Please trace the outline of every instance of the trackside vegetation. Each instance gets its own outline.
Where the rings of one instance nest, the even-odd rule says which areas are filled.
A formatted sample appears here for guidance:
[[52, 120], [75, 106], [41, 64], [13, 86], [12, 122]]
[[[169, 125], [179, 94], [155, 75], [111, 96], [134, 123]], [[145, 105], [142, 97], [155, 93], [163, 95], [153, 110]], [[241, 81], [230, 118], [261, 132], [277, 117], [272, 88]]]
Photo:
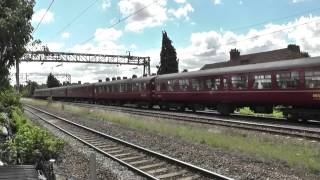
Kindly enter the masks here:
[[178, 137], [190, 141], [197, 143], [206, 144], [215, 148], [219, 148], [231, 151], [235, 151], [271, 161], [276, 161], [284, 163], [290, 166], [305, 170], [309, 172], [316, 173], [320, 173], [320, 147], [319, 143], [293, 138], [287, 138], [283, 137], [250, 132], [245, 131], [220, 128], [212, 126], [208, 127], [204, 126], [197, 126], [186, 124], [177, 123], [163, 119], [134, 116], [122, 113], [114, 112], [98, 109], [92, 109], [57, 103], [51, 103], [48, 105], [47, 101], [26, 99], [25, 98], [24, 102], [32, 105], [43, 106], [57, 110], [62, 110], [68, 112], [77, 114], [86, 117], [102, 119], [128, 127], [149, 132], [172, 136]]
[[0, 125], [9, 129], [9, 136], [0, 145], [0, 160], [7, 164], [36, 164], [42, 161], [47, 161], [52, 158], [57, 158], [59, 152], [62, 150], [64, 142], [55, 138], [45, 130], [44, 130], [28, 121], [26, 117], [24, 117], [18, 95], [12, 90], [7, 90], [3, 92], [0, 92]]

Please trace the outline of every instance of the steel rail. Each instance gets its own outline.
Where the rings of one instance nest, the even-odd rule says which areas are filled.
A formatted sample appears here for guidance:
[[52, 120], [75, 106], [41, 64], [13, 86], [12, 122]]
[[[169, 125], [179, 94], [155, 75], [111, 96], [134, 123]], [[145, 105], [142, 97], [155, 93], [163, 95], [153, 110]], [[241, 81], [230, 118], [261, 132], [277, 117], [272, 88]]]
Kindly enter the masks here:
[[142, 110], [131, 108], [125, 107], [127, 108], [120, 108], [107, 106], [87, 104], [81, 103], [71, 103], [69, 104], [84, 107], [95, 108], [107, 110], [115, 110], [120, 112], [138, 115], [153, 117], [163, 118], [181, 121], [212, 125], [219, 125], [221, 126], [237, 128], [249, 130], [253, 130], [263, 132], [283, 135], [287, 135], [304, 138], [315, 140], [320, 140], [320, 130], [318, 131], [301, 128], [288, 127], [270, 124], [253, 122], [248, 122], [237, 120], [231, 120], [213, 117], [208, 117], [192, 116], [180, 114], [174, 114], [166, 112], [153, 110]]
[[[157, 157], [177, 166], [185, 168], [197, 174], [201, 174], [205, 177], [227, 180], [231, 180], [233, 179], [219, 174], [196, 166], [162, 154], [142, 147], [134, 144], [112, 136], [106, 134], [93, 129], [71, 121], [53, 114], [38, 108], [28, 105], [24, 105], [27, 107], [45, 114], [60, 120], [71, 125], [78, 127], [87, 131], [93, 133], [110, 140], [121, 144], [150, 155]], [[94, 145], [80, 138], [66, 130], [58, 126], [53, 123], [48, 121], [44, 118], [38, 115], [29, 109], [25, 108], [28, 111], [42, 120], [60, 130], [76, 139], [89, 146], [112, 159], [129, 168], [141, 175], [147, 178], [152, 179], [159, 179], [154, 176], [145, 172], [134, 166], [106, 152]]]

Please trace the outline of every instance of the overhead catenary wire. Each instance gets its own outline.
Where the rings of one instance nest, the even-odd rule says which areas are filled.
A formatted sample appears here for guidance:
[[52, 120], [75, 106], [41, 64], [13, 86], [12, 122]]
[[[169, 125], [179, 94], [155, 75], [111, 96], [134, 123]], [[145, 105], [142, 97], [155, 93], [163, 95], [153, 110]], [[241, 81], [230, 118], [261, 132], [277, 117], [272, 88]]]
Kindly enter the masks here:
[[[117, 25], [131, 17], [139, 13], [145, 9], [146, 9], [152, 5], [159, 1], [160, 0], [154, 0], [154, 1], [147, 5], [128, 15], [121, 19], [119, 19], [119, 21], [107, 27], [110, 28], [111, 28]], [[79, 44], [84, 44], [92, 40], [93, 38], [94, 40], [95, 35], [92, 35], [91, 37], [84, 41]]]
[[34, 30], [33, 29], [32, 35], [37, 31], [44, 18], [47, 14], [48, 10], [49, 11], [55, 0], [52, 0], [49, 6], [42, 17], [41, 18], [41, 19]]
[[84, 9], [76, 16], [67, 24], [62, 28], [58, 31], [57, 31], [56, 35], [58, 35], [64, 31], [69, 27], [78, 19], [89, 10], [92, 6], [96, 4], [99, 0], [95, 0]]
[[[268, 23], [274, 22], [286, 19], [292, 17], [296, 17], [296, 16], [304, 14], [313, 12], [318, 11], [320, 10], [320, 7], [316, 8], [308, 10], [304, 10], [304, 11], [289, 15], [278, 18], [271, 19], [266, 21], [259, 22], [254, 24], [248, 25], [237, 27], [232, 28], [227, 30], [228, 31], [233, 31], [238, 30], [245, 29], [261, 25], [266, 25]], [[174, 43], [176, 44], [180, 44], [185, 43], [190, 41], [190, 39], [184, 39], [184, 40], [177, 42]], [[249, 39], [257, 38], [255, 35], [254, 37], [247, 38]], [[231, 45], [232, 44], [236, 43], [236, 41], [233, 42], [230, 42]], [[245, 41], [243, 40], [238, 40], [241, 41]], [[229, 45], [229, 43], [227, 44], [224, 45]], [[275, 31], [274, 33], [276, 33]]]
[[258, 35], [247, 38], [240, 40], [234, 41], [224, 44], [226, 47], [226, 45], [235, 44], [240, 42], [245, 41], [252, 39], [254, 39], [264, 36], [276, 33], [285, 31], [286, 30], [292, 29], [296, 27], [302, 26], [318, 21], [320, 21], [320, 18], [317, 18], [317, 19], [310, 21], [298, 24], [288, 27], [274, 31], [263, 34]]
[[308, 13], [313, 13], [311, 12], [319, 11], [320, 9], [320, 7], [316, 8], [308, 10], [303, 11], [289, 15], [277, 18], [272, 19], [265, 21], [260, 22], [253, 24], [243, 26], [239, 27], [237, 27], [229, 29], [229, 31], [232, 31], [246, 29], [252, 27], [254, 27], [267, 24], [267, 23], [274, 22], [286, 19], [293, 17], [297, 17], [296, 16]]

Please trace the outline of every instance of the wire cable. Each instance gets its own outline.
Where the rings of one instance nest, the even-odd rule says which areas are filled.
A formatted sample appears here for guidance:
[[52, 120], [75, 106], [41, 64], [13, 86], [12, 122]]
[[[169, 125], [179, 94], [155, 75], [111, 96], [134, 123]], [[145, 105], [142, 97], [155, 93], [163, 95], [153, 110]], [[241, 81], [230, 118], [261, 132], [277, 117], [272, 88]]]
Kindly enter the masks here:
[[252, 27], [253, 27], [266, 24], [272, 22], [274, 22], [290, 18], [290, 17], [294, 17], [300, 15], [308, 13], [313, 13], [311, 12], [319, 11], [320, 9], [320, 7], [300, 12], [286, 16], [280, 17], [281, 18], [276, 18], [269, 20], [261, 22], [254, 24], [238, 27], [229, 29], [229, 31], [231, 31], [245, 29]]
[[98, 2], [98, 0], [94, 0], [92, 3], [83, 10], [76, 16], [67, 24], [60, 30], [55, 34], [58, 35], [68, 28], [70, 26], [78, 19], [84, 14], [94, 5]]
[[34, 30], [33, 29], [32, 35], [37, 31], [44, 18], [51, 7], [55, 0], [52, 0], [49, 6], [44, 14], [39, 22]]
[[[132, 13], [121, 19], [119, 19], [119, 21], [107, 27], [110, 28], [111, 28], [117, 25], [131, 17], [139, 13], [145, 9], [146, 9], [157, 2], [159, 1], [157, 0], [156, 0], [151, 3], [143, 7]], [[92, 35], [91, 37], [84, 41], [79, 44], [84, 44], [92, 40], [93, 38], [94, 40], [95, 35]]]
[[226, 45], [235, 44], [239, 42], [246, 41], [251, 39], [255, 39], [260, 37], [272, 34], [284, 31], [290, 29], [300, 26], [302, 26], [318, 21], [320, 21], [320, 18], [317, 18], [317, 19], [310, 21], [302, 23], [288, 27], [278, 30], [274, 31], [259, 35], [254, 36], [240, 40], [227, 43], [228, 44], [224, 44], [226, 47]]

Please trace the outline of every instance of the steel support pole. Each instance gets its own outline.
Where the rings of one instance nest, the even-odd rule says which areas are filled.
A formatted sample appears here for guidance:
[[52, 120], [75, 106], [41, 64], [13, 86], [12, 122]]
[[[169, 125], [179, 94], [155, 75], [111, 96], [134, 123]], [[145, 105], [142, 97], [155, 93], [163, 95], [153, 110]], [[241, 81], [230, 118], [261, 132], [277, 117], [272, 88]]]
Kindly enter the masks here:
[[20, 90], [19, 86], [20, 88], [19, 74], [19, 60], [16, 60], [16, 89], [19, 94], [19, 88]]

